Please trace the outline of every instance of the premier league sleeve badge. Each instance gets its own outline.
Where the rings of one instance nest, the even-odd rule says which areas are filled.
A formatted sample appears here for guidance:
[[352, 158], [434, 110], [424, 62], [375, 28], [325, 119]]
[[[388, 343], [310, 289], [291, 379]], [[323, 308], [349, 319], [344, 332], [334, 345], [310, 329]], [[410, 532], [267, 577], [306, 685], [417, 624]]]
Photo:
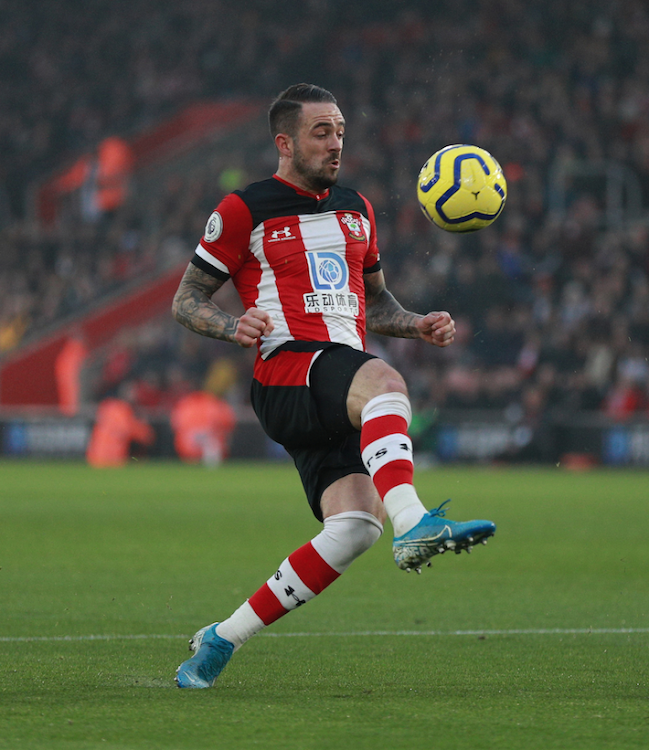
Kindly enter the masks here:
[[223, 221], [221, 216], [218, 211], [214, 211], [208, 219], [205, 229], [204, 238], [206, 242], [213, 242], [219, 238], [223, 229]]

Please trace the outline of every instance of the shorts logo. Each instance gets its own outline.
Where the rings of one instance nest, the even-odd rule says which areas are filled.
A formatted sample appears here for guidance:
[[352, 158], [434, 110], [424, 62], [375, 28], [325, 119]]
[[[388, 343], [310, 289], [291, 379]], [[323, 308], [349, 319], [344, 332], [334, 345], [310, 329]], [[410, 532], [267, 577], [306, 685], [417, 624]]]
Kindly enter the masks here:
[[340, 290], [346, 287], [348, 280], [348, 271], [347, 264], [341, 256], [332, 252], [323, 252], [307, 251], [306, 253], [312, 285], [314, 290]]
[[359, 241], [365, 241], [366, 239], [362, 224], [360, 219], [355, 217], [349, 213], [345, 213], [340, 220], [347, 227], [349, 238]]
[[213, 242], [219, 238], [223, 229], [223, 223], [222, 218], [218, 212], [214, 211], [209, 218], [205, 228], [204, 239], [208, 242]]

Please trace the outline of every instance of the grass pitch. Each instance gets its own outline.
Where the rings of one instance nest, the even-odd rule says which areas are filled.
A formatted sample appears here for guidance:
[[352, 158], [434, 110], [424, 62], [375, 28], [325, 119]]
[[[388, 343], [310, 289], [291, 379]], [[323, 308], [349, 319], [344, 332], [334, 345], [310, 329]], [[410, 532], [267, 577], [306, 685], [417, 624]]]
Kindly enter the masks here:
[[649, 549], [647, 545], [648, 472], [493, 469], [440, 469], [417, 473], [418, 489], [431, 507], [452, 496], [448, 516], [454, 519], [491, 518], [499, 525], [495, 539], [470, 555], [438, 557], [420, 577], [397, 570], [390, 556], [390, 531], [323, 595], [281, 620], [238, 652], [212, 691], [179, 691], [172, 682], [176, 666], [188, 656], [186, 638], [206, 623], [225, 617], [270, 576], [284, 557], [318, 532], [292, 467], [232, 464], [215, 471], [177, 465], [134, 464], [123, 470], [95, 471], [80, 465], [0, 462], [0, 748], [56, 749], [133, 748], [311, 750], [438, 748], [582, 750], [646, 748], [649, 725]]

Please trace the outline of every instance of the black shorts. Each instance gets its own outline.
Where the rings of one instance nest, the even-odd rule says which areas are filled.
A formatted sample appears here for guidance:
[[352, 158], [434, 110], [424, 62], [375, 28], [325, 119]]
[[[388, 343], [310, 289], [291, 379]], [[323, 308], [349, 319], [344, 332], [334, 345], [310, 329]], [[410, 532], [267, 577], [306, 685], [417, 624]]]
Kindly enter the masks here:
[[348, 392], [353, 378], [360, 367], [374, 356], [341, 344], [313, 342], [292, 342], [283, 346], [265, 361], [257, 360], [251, 392], [252, 405], [265, 432], [274, 440], [284, 446], [293, 459], [300, 475], [309, 504], [316, 518], [322, 522], [320, 499], [325, 489], [338, 479], [353, 473], [368, 474], [361, 460], [360, 445], [360, 433], [349, 421], [346, 404]]

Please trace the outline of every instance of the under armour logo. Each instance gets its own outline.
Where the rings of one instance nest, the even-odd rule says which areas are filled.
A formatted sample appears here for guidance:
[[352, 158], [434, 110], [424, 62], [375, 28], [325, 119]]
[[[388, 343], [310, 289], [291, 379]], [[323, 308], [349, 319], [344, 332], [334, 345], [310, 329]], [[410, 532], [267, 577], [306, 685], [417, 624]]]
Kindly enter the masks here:
[[274, 230], [271, 234], [269, 241], [277, 241], [296, 238], [291, 233], [291, 228], [287, 226], [280, 230]]
[[300, 598], [297, 594], [294, 588], [290, 586], [286, 586], [284, 590], [287, 597], [291, 597], [296, 603], [296, 608], [306, 603], [306, 600]]

